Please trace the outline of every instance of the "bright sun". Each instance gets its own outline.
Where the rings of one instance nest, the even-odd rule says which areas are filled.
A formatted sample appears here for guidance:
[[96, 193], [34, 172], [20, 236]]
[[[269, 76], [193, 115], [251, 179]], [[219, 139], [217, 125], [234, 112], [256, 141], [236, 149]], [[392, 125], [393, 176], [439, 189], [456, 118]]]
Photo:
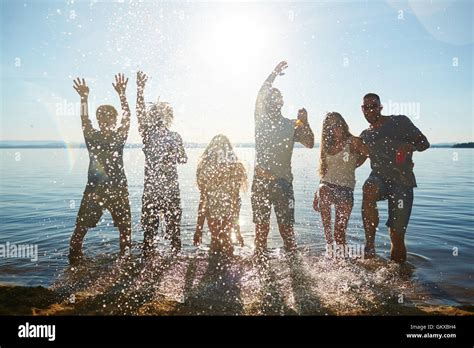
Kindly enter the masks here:
[[257, 59], [264, 51], [269, 43], [268, 31], [264, 24], [257, 17], [246, 14], [232, 13], [221, 17], [207, 24], [203, 30], [203, 34], [198, 41], [198, 53], [202, 61], [212, 66], [215, 71], [225, 71], [226, 73], [239, 74], [246, 72], [249, 65]]

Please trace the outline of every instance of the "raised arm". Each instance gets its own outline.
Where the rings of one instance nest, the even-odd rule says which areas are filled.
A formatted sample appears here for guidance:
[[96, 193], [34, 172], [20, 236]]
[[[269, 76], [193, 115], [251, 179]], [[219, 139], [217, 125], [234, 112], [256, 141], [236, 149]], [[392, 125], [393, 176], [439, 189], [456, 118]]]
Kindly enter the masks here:
[[130, 125], [130, 114], [131, 114], [127, 100], [125, 92], [128, 81], [128, 77], [126, 80], [123, 74], [115, 75], [115, 85], [113, 82], [112, 84], [120, 99], [121, 104], [122, 112], [121, 124], [118, 130], [118, 133], [125, 141], [128, 136]]
[[309, 124], [307, 112], [305, 108], [301, 108], [298, 112], [297, 124], [295, 132], [295, 141], [299, 142], [308, 148], [314, 148], [314, 134]]
[[278, 64], [264, 82], [258, 93], [255, 110], [255, 117], [262, 115], [265, 109], [264, 105], [266, 98], [267, 98], [274, 81], [276, 77], [284, 75], [283, 70], [288, 67], [287, 61], [283, 61]]
[[145, 136], [146, 113], [146, 109], [144, 97], [144, 90], [148, 77], [146, 74], [141, 71], [137, 71], [137, 94], [136, 111], [138, 122], [139, 132], [143, 139]]
[[74, 82], [73, 88], [76, 90], [80, 97], [81, 105], [81, 120], [84, 137], [87, 142], [89, 136], [93, 133], [94, 129], [88, 115], [88, 102], [89, 88], [86, 83], [84, 78], [78, 78], [72, 82]]

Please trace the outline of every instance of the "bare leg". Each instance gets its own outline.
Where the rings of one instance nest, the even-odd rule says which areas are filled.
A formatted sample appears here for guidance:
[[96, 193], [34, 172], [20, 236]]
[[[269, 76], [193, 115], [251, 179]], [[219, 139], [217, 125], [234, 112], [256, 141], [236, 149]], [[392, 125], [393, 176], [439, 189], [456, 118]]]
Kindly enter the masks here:
[[391, 228], [389, 229], [391, 240], [391, 260], [392, 260], [398, 263], [402, 263], [406, 261], [407, 255], [407, 253], [404, 238], [404, 234], [402, 233], [398, 233], [395, 229]]
[[320, 187], [319, 192], [320, 200], [319, 205], [326, 241], [327, 244], [330, 245], [333, 243], [332, 231], [331, 222], [331, 209], [332, 195], [330, 191], [325, 185]]
[[233, 248], [230, 237], [230, 234], [232, 226], [232, 220], [228, 219], [215, 219], [209, 218], [208, 221], [209, 228], [211, 232], [211, 251], [215, 254], [225, 253], [227, 255], [231, 256], [233, 253]]
[[353, 205], [352, 203], [345, 203], [336, 205], [336, 218], [334, 232], [335, 240], [338, 245], [346, 245], [346, 231], [348, 223], [351, 213]]
[[150, 226], [144, 226], [144, 235], [143, 250], [143, 254], [144, 256], [148, 256], [153, 252], [154, 246], [154, 241], [155, 233], [156, 233], [154, 228]]
[[219, 238], [222, 249], [223, 252], [228, 256], [232, 256], [233, 254], [233, 247], [230, 235], [231, 233], [232, 228], [233, 224], [231, 219], [223, 219], [220, 227], [220, 231]]
[[202, 243], [202, 235], [204, 224], [206, 217], [205, 212], [206, 214], [205, 205], [205, 195], [201, 192], [200, 199], [198, 209], [198, 214], [197, 219], [196, 228], [194, 236], [194, 245], [196, 246]]
[[237, 243], [241, 246], [243, 247], [244, 245], [244, 241], [243, 237], [241, 233], [239, 217], [240, 215], [240, 205], [237, 205], [235, 209], [234, 216], [232, 220], [233, 224], [231, 227], [233, 230], [236, 236]]
[[119, 227], [120, 237], [120, 255], [123, 256], [129, 255], [131, 250], [131, 227], [132, 226], [129, 225], [125, 226], [121, 226]]
[[208, 227], [211, 234], [211, 238], [210, 251], [213, 254], [217, 254], [219, 250], [219, 237], [218, 239], [219, 232], [219, 226], [217, 220], [212, 218], [207, 219], [208, 223]]
[[244, 245], [244, 239], [241, 233], [240, 226], [240, 224], [237, 219], [237, 221], [234, 228], [235, 229], [236, 237], [238, 244], [243, 247]]
[[171, 240], [171, 245], [172, 249], [174, 252], [178, 252], [181, 250], [180, 227], [181, 218], [181, 214], [180, 211], [178, 215], [174, 214], [169, 214], [169, 215], [165, 217], [167, 223], [166, 224], [166, 231], [169, 236], [170, 236]]
[[256, 253], [260, 253], [266, 251], [267, 247], [267, 240], [270, 228], [270, 224], [256, 224], [256, 228], [255, 233], [256, 234], [255, 239]]
[[76, 261], [83, 256], [82, 250], [83, 240], [89, 228], [77, 226], [76, 227], [71, 237], [70, 242], [70, 246], [69, 257], [70, 263], [72, 263]]
[[365, 232], [366, 240], [366, 245], [365, 249], [366, 253], [365, 257], [368, 258], [375, 256], [375, 239], [376, 229], [379, 223], [379, 216], [376, 202], [379, 195], [379, 189], [377, 185], [372, 183], [365, 183], [363, 187], [363, 192], [362, 215]]
[[282, 237], [284, 244], [284, 248], [286, 252], [295, 252], [296, 250], [296, 243], [294, 229], [292, 225], [288, 225], [278, 224], [279, 228], [280, 234]]

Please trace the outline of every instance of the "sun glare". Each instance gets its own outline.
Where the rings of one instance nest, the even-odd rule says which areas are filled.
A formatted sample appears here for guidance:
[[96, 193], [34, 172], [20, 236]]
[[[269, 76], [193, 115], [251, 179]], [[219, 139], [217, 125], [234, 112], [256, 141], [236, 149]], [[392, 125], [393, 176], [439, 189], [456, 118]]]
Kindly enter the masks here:
[[206, 25], [203, 34], [198, 41], [198, 54], [203, 62], [210, 65], [215, 70], [233, 74], [240, 74], [246, 72], [249, 64], [259, 58], [264, 52], [269, 43], [266, 27], [256, 16], [252, 16], [232, 13], [234, 14], [222, 16]]

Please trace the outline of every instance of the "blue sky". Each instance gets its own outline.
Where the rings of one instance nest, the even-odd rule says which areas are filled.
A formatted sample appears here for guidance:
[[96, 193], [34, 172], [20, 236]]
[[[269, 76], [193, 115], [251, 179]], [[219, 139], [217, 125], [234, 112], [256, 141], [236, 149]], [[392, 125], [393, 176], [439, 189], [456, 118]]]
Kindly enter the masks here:
[[[361, 98], [367, 92], [378, 92], [385, 106], [385, 114], [408, 114], [433, 143], [473, 141], [473, 4], [469, 1], [398, 1], [280, 2], [217, 2], [85, 1], [2, 1], [1, 7], [1, 140], [49, 140], [82, 141], [79, 115], [76, 111], [78, 96], [72, 88], [72, 79], [78, 76], [85, 77], [91, 87], [90, 116], [95, 119], [95, 107], [104, 103], [119, 104], [111, 85], [115, 73], [123, 72], [130, 77], [127, 93], [131, 107], [135, 107], [136, 90], [135, 77], [138, 68], [152, 76], [145, 92], [147, 101], [166, 100], [175, 108], [174, 128], [189, 142], [208, 142], [214, 134], [225, 133], [235, 142], [253, 142], [253, 110], [256, 94], [262, 82], [280, 60], [288, 60], [286, 75], [279, 77], [275, 85], [282, 91], [285, 100], [284, 115], [295, 118], [298, 108], [305, 106], [310, 114], [310, 121], [319, 138], [323, 114], [328, 111], [338, 111], [344, 116], [355, 135], [368, 126], [360, 110]], [[133, 111], [130, 142], [140, 142]]]

